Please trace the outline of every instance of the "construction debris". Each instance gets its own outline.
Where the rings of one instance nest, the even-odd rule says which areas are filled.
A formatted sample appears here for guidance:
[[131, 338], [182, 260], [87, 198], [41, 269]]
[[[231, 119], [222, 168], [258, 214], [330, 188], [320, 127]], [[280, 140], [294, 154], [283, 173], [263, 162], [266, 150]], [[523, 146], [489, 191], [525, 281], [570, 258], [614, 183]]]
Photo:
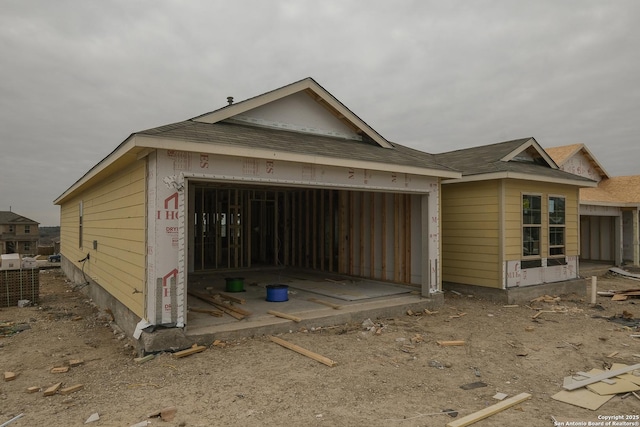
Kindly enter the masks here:
[[43, 393], [43, 394], [45, 397], [55, 395], [58, 391], [63, 383], [59, 382], [47, 388]]
[[194, 344], [191, 348], [173, 353], [172, 356], [174, 358], [180, 358], [192, 355], [203, 351], [206, 350], [206, 346], [200, 346], [196, 344]]
[[60, 389], [60, 394], [65, 395], [73, 393], [80, 390], [84, 387], [83, 384], [77, 384], [75, 385]]
[[273, 336], [267, 336], [273, 342], [291, 350], [299, 353], [313, 359], [330, 367], [333, 367], [337, 365], [337, 362], [313, 352], [281, 339]]
[[489, 417], [495, 414], [505, 410], [522, 402], [531, 398], [531, 395], [527, 393], [522, 393], [483, 409], [477, 412], [446, 424], [446, 427], [463, 427], [468, 426], [476, 422]]
[[295, 322], [301, 322], [302, 320], [301, 318], [293, 315], [272, 310], [268, 310], [267, 313], [272, 315], [278, 317], [294, 321]]
[[6, 371], [8, 372], [4, 372], [4, 381], [6, 382], [15, 380], [17, 377], [17, 375], [13, 372]]
[[465, 345], [465, 341], [463, 340], [453, 340], [451, 341], [437, 341], [437, 344], [442, 347], [455, 346], [463, 346]]
[[577, 372], [576, 376], [564, 378], [563, 390], [550, 397], [556, 400], [576, 406], [596, 411], [604, 404], [617, 395], [635, 394], [636, 391], [640, 391], [640, 376], [633, 375], [631, 371], [640, 370], [640, 364], [630, 366], [622, 364], [613, 364], [610, 370], [604, 371], [597, 369], [593, 369], [588, 372]]

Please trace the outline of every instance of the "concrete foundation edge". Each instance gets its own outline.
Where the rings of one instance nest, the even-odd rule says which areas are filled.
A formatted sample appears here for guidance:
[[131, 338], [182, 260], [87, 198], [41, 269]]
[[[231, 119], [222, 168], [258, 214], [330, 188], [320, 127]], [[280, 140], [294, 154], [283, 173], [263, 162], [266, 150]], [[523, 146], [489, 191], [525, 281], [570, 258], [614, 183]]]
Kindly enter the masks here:
[[[176, 351], [188, 348], [194, 344], [203, 345], [209, 345], [216, 339], [227, 340], [281, 333], [288, 333], [291, 329], [296, 331], [302, 328], [323, 327], [365, 321], [368, 317], [372, 320], [379, 320], [405, 314], [409, 309], [418, 312], [426, 309], [433, 310], [444, 305], [444, 293], [436, 293], [427, 298], [415, 300], [417, 302], [398, 305], [378, 306], [342, 312], [334, 310], [328, 315], [306, 319], [299, 323], [287, 321], [276, 323], [252, 325], [250, 322], [232, 330], [191, 335], [186, 333], [184, 328], [158, 328], [150, 332], [143, 331], [136, 343], [139, 356], [166, 351]], [[61, 268], [65, 275], [89, 297], [102, 310], [109, 309], [113, 315], [116, 323], [128, 337], [132, 338], [140, 318], [115, 298], [100, 285], [84, 275], [80, 269], [63, 257], [61, 261]]]
[[579, 297], [583, 297], [587, 295], [587, 288], [588, 284], [587, 279], [581, 278], [572, 280], [521, 287], [502, 289], [448, 282], [443, 282], [443, 288], [445, 291], [455, 291], [467, 295], [472, 295], [475, 297], [507, 304], [519, 304], [527, 302], [544, 295], [566, 295], [573, 294]]

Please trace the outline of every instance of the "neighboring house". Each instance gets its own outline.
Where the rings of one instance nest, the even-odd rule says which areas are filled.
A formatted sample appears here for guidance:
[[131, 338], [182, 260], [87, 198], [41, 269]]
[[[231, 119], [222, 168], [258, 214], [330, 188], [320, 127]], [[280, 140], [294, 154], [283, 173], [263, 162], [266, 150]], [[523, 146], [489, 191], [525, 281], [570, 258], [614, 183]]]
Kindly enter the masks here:
[[580, 190], [580, 225], [581, 259], [591, 261], [604, 262], [617, 265], [628, 264], [640, 267], [639, 222], [640, 200], [640, 176], [611, 177], [584, 144], [574, 144], [565, 146], [550, 148], [546, 150], [558, 165], [563, 170], [595, 180], [599, 185], [595, 188], [584, 188]]
[[36, 253], [39, 236], [39, 223], [10, 211], [0, 211], [0, 254], [4, 254], [17, 253], [27, 255], [31, 255]]
[[578, 236], [578, 191], [580, 187], [596, 186], [595, 181], [560, 170], [533, 137], [435, 155], [438, 162], [462, 171], [462, 178], [443, 179], [441, 192], [442, 228], [442, 265], [443, 283], [455, 285], [468, 285], [496, 289], [508, 295], [511, 289], [578, 278], [579, 241]]
[[186, 318], [185, 296], [189, 287], [189, 273], [214, 270], [233, 270], [264, 266], [291, 267], [338, 273], [416, 286], [426, 296], [441, 291], [440, 274], [439, 190], [441, 178], [460, 178], [460, 173], [437, 163], [433, 156], [387, 141], [310, 77], [242, 102], [235, 103], [191, 119], [134, 133], [54, 201], [61, 208], [61, 240], [62, 268], [69, 277], [94, 284], [89, 289], [116, 304], [118, 323], [129, 333], [139, 324], [185, 326]]

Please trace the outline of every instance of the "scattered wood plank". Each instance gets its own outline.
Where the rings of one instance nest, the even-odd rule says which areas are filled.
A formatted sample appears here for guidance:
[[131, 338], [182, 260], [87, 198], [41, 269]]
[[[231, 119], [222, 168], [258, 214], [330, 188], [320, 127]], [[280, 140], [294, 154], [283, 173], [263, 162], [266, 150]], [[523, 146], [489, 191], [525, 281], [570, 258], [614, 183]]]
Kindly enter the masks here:
[[618, 369], [606, 371], [602, 373], [594, 375], [589, 378], [571, 383], [572, 384], [563, 385], [563, 388], [570, 391], [598, 382], [604, 379], [608, 379], [629, 372], [633, 371], [640, 368], [640, 364], [635, 364], [637, 365], [633, 365]]
[[224, 293], [219, 293], [220, 297], [226, 300], [234, 302], [240, 304], [245, 304], [246, 302], [246, 300], [242, 298], [234, 296]]
[[150, 354], [142, 357], [134, 358], [134, 362], [138, 364], [146, 363], [146, 362], [151, 360], [155, 358], [155, 356], [154, 354]]
[[45, 397], [55, 395], [58, 391], [63, 383], [59, 382], [51, 386], [44, 391], [43, 394]]
[[65, 395], [73, 393], [80, 390], [84, 387], [83, 384], [77, 384], [75, 385], [60, 389], [60, 394]]
[[32, 387], [28, 387], [26, 391], [31, 394], [34, 393], [38, 392], [42, 389], [40, 387], [36, 386], [30, 386]]
[[323, 300], [315, 298], [309, 298], [308, 301], [327, 306], [337, 310], [338, 309], [342, 309], [343, 306], [338, 304], [336, 304]]
[[209, 314], [209, 315], [217, 317], [222, 317], [224, 314], [224, 312], [220, 310], [208, 309], [192, 307], [189, 307], [188, 310], [193, 312]]
[[54, 374], [63, 373], [65, 373], [69, 371], [69, 367], [68, 366], [65, 366], [61, 367], [56, 367], [52, 368], [50, 372]]
[[279, 338], [271, 336], [267, 337], [273, 342], [284, 347], [324, 364], [330, 367], [334, 367], [338, 363], [326, 357], [313, 352]]
[[252, 313], [232, 306], [214, 298], [213, 296], [206, 294], [198, 292], [192, 291], [188, 291], [188, 294], [193, 296], [206, 302], [212, 305], [235, 318], [238, 320], [241, 320]]
[[[575, 381], [576, 380], [584, 379], [585, 378], [589, 378], [594, 375], [586, 372], [578, 371], [580, 372], [576, 372], [575, 376], [585, 377], [583, 378], [576, 378], [568, 377]], [[604, 379], [600, 381], [603, 382], [607, 384], [615, 384], [615, 380], [611, 379]]]
[[81, 365], [84, 364], [84, 360], [82, 359], [71, 359], [70, 361], [69, 359], [68, 365], [71, 367], [76, 367]]
[[172, 356], [174, 358], [180, 358], [192, 355], [193, 354], [201, 352], [207, 349], [206, 348], [205, 346], [200, 346], [196, 344], [194, 344], [191, 348], [173, 353]]
[[594, 411], [600, 408], [604, 404], [613, 398], [615, 395], [602, 396], [590, 391], [586, 387], [572, 391], [562, 390], [551, 396], [551, 398], [558, 401]]
[[267, 313], [275, 316], [278, 317], [294, 321], [295, 322], [299, 322], [303, 319], [302, 318], [292, 315], [272, 310], [268, 310]]
[[524, 401], [531, 398], [531, 394], [525, 393], [520, 394], [512, 397], [474, 413], [446, 424], [447, 427], [464, 427], [503, 411]]
[[437, 343], [438, 345], [443, 347], [450, 346], [463, 346], [465, 345], [465, 341], [463, 340], [454, 340], [450, 341], [437, 341]]
[[13, 372], [6, 371], [5, 373], [4, 371], [4, 381], [6, 382], [15, 380], [17, 377], [17, 375]]

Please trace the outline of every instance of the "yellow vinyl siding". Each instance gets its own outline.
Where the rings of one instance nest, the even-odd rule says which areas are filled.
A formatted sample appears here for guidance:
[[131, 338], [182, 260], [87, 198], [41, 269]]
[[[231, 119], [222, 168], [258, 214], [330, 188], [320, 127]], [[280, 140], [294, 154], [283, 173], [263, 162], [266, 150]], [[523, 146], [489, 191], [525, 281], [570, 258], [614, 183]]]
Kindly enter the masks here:
[[[146, 170], [144, 161], [137, 161], [103, 181], [89, 188], [61, 205], [61, 250], [64, 256], [81, 269], [83, 265], [76, 261], [90, 254], [90, 260], [86, 262], [84, 269], [85, 274], [96, 282], [126, 306], [139, 317], [144, 317], [144, 300], [146, 261], [146, 207], [145, 184]], [[81, 200], [83, 204], [83, 241], [82, 248], [78, 248], [79, 206]], [[97, 241], [97, 250], [93, 249], [93, 241]]]
[[478, 182], [442, 185], [442, 269], [444, 281], [467, 284], [494, 287], [500, 287], [499, 268], [499, 208], [498, 181]]

